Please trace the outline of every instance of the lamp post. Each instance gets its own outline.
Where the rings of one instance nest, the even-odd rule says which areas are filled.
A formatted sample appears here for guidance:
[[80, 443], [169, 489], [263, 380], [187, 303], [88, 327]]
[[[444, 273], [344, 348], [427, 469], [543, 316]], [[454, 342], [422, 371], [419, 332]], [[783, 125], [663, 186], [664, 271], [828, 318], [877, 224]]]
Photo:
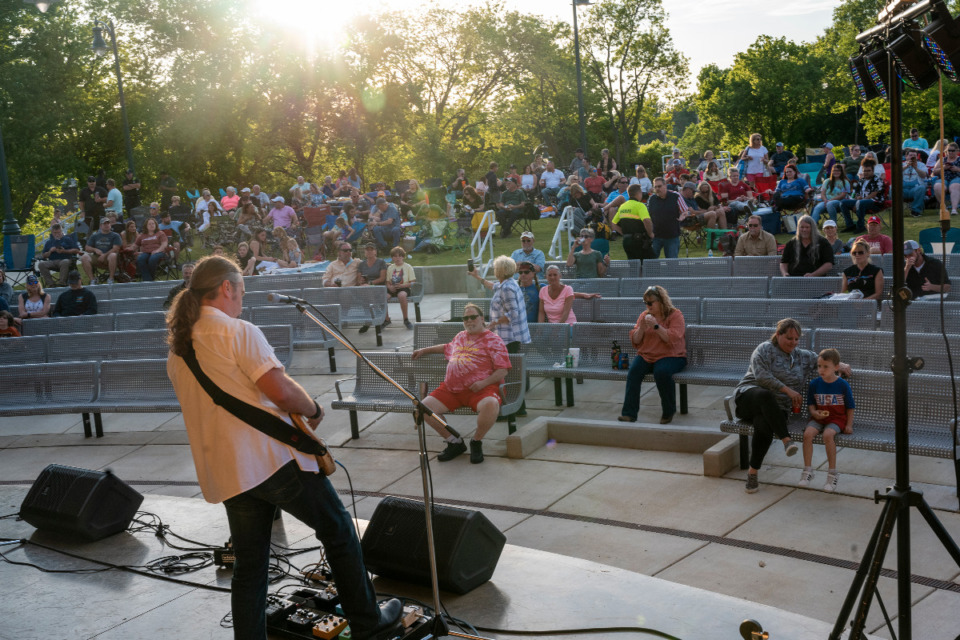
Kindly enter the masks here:
[[582, 81], [581, 62], [578, 31], [577, 8], [578, 5], [590, 5], [590, 0], [572, 0], [573, 14], [573, 20], [575, 47], [576, 75], [578, 102], [578, 110], [580, 134], [580, 146], [586, 153], [587, 149], [587, 143], [585, 127], [585, 118], [582, 85]]
[[[4, 236], [19, 235], [21, 230], [12, 210], [12, 202], [2, 134], [2, 128], [0, 128], [0, 191], [2, 191], [2, 197], [4, 213], [3, 232]], [[41, 12], [45, 13], [49, 6], [58, 0], [23, 0], [27, 4], [34, 4]]]
[[111, 38], [111, 43], [115, 61], [115, 69], [117, 77], [120, 105], [125, 139], [128, 168], [129, 172], [135, 172], [134, 160], [131, 137], [125, 105], [121, 71], [114, 27], [112, 21], [104, 22], [96, 18], [93, 33], [93, 43], [91, 48], [99, 58], [107, 53], [107, 45], [102, 35], [103, 28], [106, 28]]

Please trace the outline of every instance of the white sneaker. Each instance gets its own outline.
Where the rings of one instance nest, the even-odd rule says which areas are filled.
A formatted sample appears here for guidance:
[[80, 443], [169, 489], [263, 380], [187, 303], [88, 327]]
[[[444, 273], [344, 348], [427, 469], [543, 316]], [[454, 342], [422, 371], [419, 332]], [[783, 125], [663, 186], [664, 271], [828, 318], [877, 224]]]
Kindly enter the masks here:
[[829, 492], [833, 492], [836, 490], [838, 483], [839, 473], [828, 473], [827, 480], [824, 486], [824, 491]]
[[798, 483], [798, 486], [803, 487], [808, 487], [815, 475], [812, 469], [804, 469], [801, 474], [801, 477]]
[[113, 284], [114, 282], [114, 278], [108, 278], [107, 280], [107, 284]]

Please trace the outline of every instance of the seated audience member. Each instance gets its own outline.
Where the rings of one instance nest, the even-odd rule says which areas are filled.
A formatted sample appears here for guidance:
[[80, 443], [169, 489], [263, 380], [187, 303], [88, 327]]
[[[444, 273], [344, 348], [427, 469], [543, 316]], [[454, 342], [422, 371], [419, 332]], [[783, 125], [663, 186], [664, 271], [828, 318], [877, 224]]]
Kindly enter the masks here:
[[195, 213], [198, 218], [209, 216], [211, 210], [210, 207], [210, 203], [213, 203], [217, 211], [217, 215], [223, 212], [219, 203], [213, 198], [209, 189], [203, 189], [201, 197], [196, 201], [195, 208]]
[[[185, 222], [172, 220], [170, 212], [168, 211], [162, 214], [160, 220], [159, 229], [165, 232], [168, 230], [172, 232], [169, 238], [168, 246], [173, 249], [173, 258], [176, 260], [181, 250], [184, 239], [184, 234], [190, 230], [190, 224]], [[245, 207], [255, 211], [255, 207], [250, 203]]]
[[475, 211], [483, 209], [483, 196], [477, 192], [473, 186], [467, 185], [464, 189], [462, 199], [464, 206], [469, 208]]
[[[367, 243], [364, 247], [364, 260], [358, 263], [359, 279], [359, 284], [368, 286], [377, 285], [385, 285], [387, 276], [387, 265], [385, 261], [377, 256], [377, 246], [373, 243]], [[362, 328], [361, 333], [366, 332]]]
[[922, 249], [916, 241], [907, 239], [904, 243], [905, 266], [904, 281], [915, 299], [920, 297], [950, 292], [951, 284], [949, 276], [944, 273], [941, 261], [936, 258], [925, 256]]
[[[50, 282], [54, 286], [63, 286], [73, 262], [81, 251], [78, 243], [70, 236], [64, 234], [61, 225], [56, 223], [51, 226], [50, 236], [45, 243], [41, 255], [42, 260], [37, 265], [40, 273], [46, 282]], [[55, 282], [51, 275], [51, 269], [59, 270], [60, 276]]]
[[318, 207], [324, 203], [327, 198], [316, 183], [311, 183], [307, 194], [306, 195], [306, 204], [311, 207]]
[[878, 159], [876, 153], [872, 151], [869, 151], [863, 155], [858, 172], [858, 178], [862, 180], [863, 178], [863, 167], [866, 162], [872, 162], [874, 167], [874, 175], [881, 179], [885, 179], [885, 169]]
[[469, 183], [469, 182], [465, 174], [465, 169], [459, 168], [455, 177], [451, 182], [449, 186], [449, 191], [453, 193], [456, 198], [461, 198], [464, 189]]
[[21, 320], [36, 318], [44, 318], [49, 317], [51, 309], [51, 296], [45, 292], [42, 285], [35, 275], [31, 274], [26, 277], [25, 284], [25, 290], [21, 292], [18, 297], [18, 319]]
[[685, 169], [687, 165], [685, 158], [682, 158], [680, 148], [674, 147], [672, 151], [672, 158], [667, 162], [672, 165], [680, 167]]
[[14, 325], [14, 318], [12, 314], [5, 309], [0, 310], [0, 338], [11, 337], [20, 337], [21, 335], [18, 329]]
[[537, 273], [534, 271], [532, 263], [523, 261], [517, 263], [518, 286], [522, 294], [526, 310], [526, 314], [528, 326], [538, 321], [539, 305], [539, 291], [545, 285], [538, 280]]
[[220, 204], [223, 210], [228, 213], [235, 211], [239, 207], [240, 197], [237, 195], [236, 188], [232, 186], [228, 186], [226, 189], [226, 195], [221, 199]]
[[[705, 180], [697, 186], [694, 198], [694, 202], [701, 211], [715, 214], [715, 224], [710, 226], [718, 227], [724, 229], [728, 227], [728, 216], [732, 213], [729, 208], [722, 205], [719, 197], [712, 190], [709, 184]], [[734, 215], [733, 225], [736, 226], [736, 216]]]
[[824, 276], [832, 269], [834, 262], [834, 252], [827, 240], [820, 235], [815, 224], [810, 216], [804, 215], [799, 220], [797, 224], [796, 236], [786, 244], [781, 258], [780, 271], [783, 276]]
[[250, 272], [246, 275], [253, 275], [257, 270], [257, 265], [264, 263], [275, 263], [277, 259], [266, 253], [269, 249], [268, 233], [266, 229], [259, 229], [254, 234], [253, 238], [250, 243], [251, 260], [247, 263], [251, 265]]
[[601, 175], [605, 175], [612, 171], [618, 171], [617, 161], [610, 155], [609, 149], [603, 148], [605, 149], [601, 149], [601, 155], [600, 159], [596, 164], [598, 170]]
[[396, 206], [391, 203], [387, 202], [385, 198], [377, 198], [375, 212], [380, 217], [376, 222], [372, 219], [368, 222], [368, 226], [372, 226], [372, 231], [378, 248], [383, 249], [399, 245], [403, 230], [401, 224], [401, 215]]
[[323, 284], [324, 287], [344, 287], [357, 286], [359, 283], [359, 261], [352, 258], [352, 247], [347, 243], [341, 243], [338, 249], [338, 256], [334, 260], [330, 262], [324, 275]]
[[68, 291], [60, 293], [52, 313], [52, 317], [65, 317], [97, 314], [97, 300], [95, 294], [82, 286], [81, 277], [78, 271], [74, 270], [69, 273], [67, 280], [70, 287]]
[[520, 186], [530, 197], [537, 191], [537, 177], [533, 170], [532, 165], [526, 165], [524, 168], [523, 173], [520, 177]]
[[635, 176], [630, 179], [630, 185], [640, 184], [644, 200], [652, 191], [653, 189], [652, 181], [648, 176], [645, 168], [643, 165], [637, 164], [635, 171]]
[[[583, 228], [578, 239], [571, 247], [566, 260], [567, 266], [576, 266], [576, 279], [604, 277], [610, 262], [609, 255], [604, 256], [602, 253], [591, 248], [592, 242], [595, 238], [595, 232], [589, 228]], [[578, 247], [581, 251], [575, 251]]]
[[[404, 216], [410, 214], [419, 215], [420, 211], [426, 204], [427, 196], [427, 192], [421, 188], [417, 180], [411, 179], [408, 184], [407, 190], [401, 194], [400, 198], [401, 202], [399, 209], [400, 213]], [[368, 201], [366, 202], [354, 202], [359, 210], [369, 210], [376, 201]], [[477, 193], [482, 197], [479, 209], [483, 207], [483, 199], [482, 194]]]
[[277, 261], [278, 266], [282, 268], [296, 268], [300, 266], [302, 262], [302, 252], [295, 238], [289, 237], [283, 241], [283, 250], [280, 257]]
[[824, 222], [822, 229], [824, 238], [827, 240], [833, 250], [835, 257], [840, 255], [846, 252], [846, 248], [842, 240], [838, 236], [838, 230], [837, 223], [833, 220], [829, 219]]
[[516, 180], [512, 177], [505, 180], [506, 190], [501, 193], [497, 208], [496, 216], [499, 223], [502, 226], [501, 237], [504, 238], [510, 237], [513, 224], [524, 215], [528, 205], [525, 193], [519, 187]]
[[878, 216], [871, 216], [867, 221], [867, 233], [856, 239], [863, 239], [868, 245], [872, 254], [877, 254], [881, 255], [885, 254], [892, 253], [893, 247], [892, 239], [888, 236], [881, 234], [880, 232], [882, 221]]
[[816, 223], [825, 212], [830, 220], [836, 221], [841, 211], [846, 211], [846, 216], [849, 216], [849, 212], [855, 205], [855, 201], [849, 197], [853, 190], [851, 184], [844, 174], [843, 167], [837, 162], [831, 169], [830, 177], [821, 184], [821, 202], [817, 203], [811, 216]]
[[594, 167], [587, 169], [588, 175], [583, 181], [583, 185], [588, 194], [595, 200], [599, 202], [605, 199], [604, 189], [605, 181], [603, 177], [598, 174]]
[[926, 152], [929, 150], [929, 145], [926, 139], [920, 137], [919, 132], [917, 128], [911, 128], [909, 138], [902, 141], [902, 149], [905, 150], [911, 149]]
[[774, 209], [779, 212], [785, 209], [794, 209], [802, 205], [806, 199], [805, 193], [808, 186], [807, 181], [799, 177], [796, 166], [787, 164], [783, 169], [783, 178], [779, 182], [776, 189], [773, 193], [774, 203]]
[[629, 195], [628, 191], [630, 183], [630, 179], [625, 176], [621, 176], [614, 181], [611, 185], [612, 189], [607, 196], [602, 208], [605, 222], [609, 223], [612, 219], [619, 207], [629, 199]]
[[862, 180], [856, 198], [855, 207], [858, 223], [854, 225], [849, 213], [845, 208], [843, 212], [847, 226], [844, 230], [845, 233], [857, 231], [862, 232], [866, 231], [864, 220], [871, 214], [882, 210], [886, 197], [886, 187], [882, 178], [874, 175], [874, 163], [866, 158], [862, 165]]
[[[958, 154], [960, 147], [956, 142], [950, 142], [946, 147], [946, 154], [939, 159], [933, 170], [933, 192], [939, 204], [943, 202], [944, 190], [948, 192], [950, 203], [950, 215], [956, 215], [960, 204], [960, 158]], [[943, 181], [939, 178], [943, 172]]]
[[701, 160], [696, 169], [698, 173], [702, 174], [706, 172], [711, 162], [716, 163], [714, 151], [710, 150], [705, 151]]
[[9, 305], [13, 304], [14, 300], [14, 294], [12, 285], [7, 281], [4, 268], [0, 268], [0, 297]]
[[[174, 300], [179, 293], [189, 287], [190, 282], [195, 264], [191, 262], [183, 265], [181, 268], [183, 279], [181, 283], [171, 288], [163, 304], [165, 310], [170, 308]], [[242, 269], [245, 267], [245, 261], [238, 254], [238, 263]], [[246, 243], [242, 243], [246, 249], [247, 247]]]
[[159, 264], [165, 258], [168, 241], [166, 234], [159, 230], [156, 220], [149, 217], [144, 224], [143, 232], [138, 237], [135, 244], [139, 251], [137, 258], [137, 268], [142, 281], [153, 281]]
[[668, 160], [667, 167], [663, 177], [667, 185], [673, 186], [675, 187], [687, 180], [682, 177], [687, 174], [686, 167], [677, 160]]
[[777, 142], [775, 148], [775, 152], [770, 158], [768, 165], [774, 172], [777, 176], [781, 175], [789, 160], [795, 159], [794, 154], [784, 148], [784, 142]]
[[685, 341], [685, 323], [682, 313], [674, 307], [667, 292], [663, 287], [655, 285], [645, 291], [643, 297], [646, 308], [639, 316], [634, 328], [630, 332], [630, 340], [637, 353], [630, 364], [619, 422], [636, 422], [639, 414], [642, 380], [649, 374], [653, 373], [661, 404], [660, 424], [670, 423], [676, 412], [676, 386], [672, 377], [687, 365]]
[[681, 222], [681, 226], [688, 227], [696, 227], [698, 224], [706, 227], [715, 228], [718, 226], [717, 221], [719, 214], [716, 209], [705, 211], [700, 208], [695, 196], [697, 187], [696, 184], [691, 181], [683, 184], [680, 191], [680, 195], [687, 207], [688, 213], [687, 217]]
[[119, 253], [122, 243], [120, 235], [112, 231], [109, 219], [103, 218], [98, 232], [94, 233], [88, 238], [85, 248], [85, 253], [81, 255], [81, 265], [91, 284], [95, 282], [92, 267], [95, 265], [99, 267], [108, 269], [108, 275], [107, 284], [113, 284], [117, 266]]
[[903, 200], [911, 203], [911, 216], [920, 218], [924, 209], [927, 180], [927, 169], [925, 164], [919, 159], [918, 154], [915, 150], [906, 151], [906, 157], [903, 163], [902, 177], [903, 183]]
[[[538, 311], [535, 321], [541, 323], [575, 324], [577, 320], [572, 308], [573, 302], [575, 298], [593, 299], [601, 296], [595, 293], [575, 293], [571, 287], [562, 283], [560, 270], [557, 265], [550, 265], [546, 271], [547, 284], [538, 290]], [[526, 297], [523, 278], [518, 284]]]
[[859, 174], [860, 164], [863, 158], [861, 154], [863, 149], [858, 145], [850, 145], [849, 150], [849, 155], [845, 156], [842, 160], [836, 163], [842, 165], [842, 170], [848, 181], [852, 184], [859, 181]]
[[652, 240], [654, 232], [652, 220], [646, 206], [641, 200], [643, 194], [641, 184], [632, 184], [628, 189], [629, 200], [620, 206], [611, 223], [613, 230], [622, 235], [623, 239], [623, 247], [628, 259], [644, 259], [653, 257]]
[[263, 219], [264, 225], [272, 221], [274, 229], [280, 228], [289, 229], [294, 228], [299, 226], [299, 220], [295, 210], [291, 207], [285, 204], [285, 199], [281, 196], [277, 196], [272, 199], [273, 207]]
[[841, 278], [841, 292], [845, 293], [855, 291], [860, 291], [865, 299], [879, 300], [883, 294], [884, 282], [883, 270], [870, 262], [871, 249], [861, 237], [853, 242], [850, 253], [853, 259], [853, 264], [845, 269]]
[[521, 235], [521, 247], [512, 252], [511, 257], [518, 265], [522, 262], [528, 262], [535, 274], [541, 273], [545, 267], [546, 263], [544, 254], [541, 250], [534, 248], [534, 242], [535, 238], [533, 233], [529, 231], [524, 231]]
[[[386, 265], [386, 285], [389, 296], [397, 298], [400, 305], [404, 326], [412, 331], [413, 326], [408, 317], [408, 303], [407, 299], [412, 285], [416, 280], [415, 273], [411, 265], [404, 262], [406, 254], [402, 247], [396, 246], [390, 252], [392, 262]], [[391, 321], [388, 312], [383, 326], [387, 326]]]
[[560, 189], [564, 176], [563, 172], [557, 169], [553, 161], [549, 161], [540, 177], [539, 183], [542, 197], [546, 204], [553, 205], [557, 205], [557, 195]]
[[253, 257], [248, 242], [242, 241], [237, 245], [236, 261], [242, 270], [242, 274], [245, 276], [253, 275], [256, 261]]
[[[735, 216], [734, 225], [739, 216], [751, 213], [750, 202], [753, 198], [752, 186], [747, 182], [740, 180], [737, 168], [729, 168], [727, 175], [727, 180], [721, 181], [719, 185], [719, 193], [722, 203], [728, 206]], [[730, 218], [728, 215], [728, 225], [733, 226], [730, 222]]]
[[739, 236], [735, 250], [735, 256], [754, 256], [777, 255], [777, 244], [775, 236], [766, 231], [762, 227], [762, 221], [759, 215], [751, 215], [747, 221], [747, 232]]
[[703, 175], [703, 179], [711, 183], [719, 183], [725, 179], [725, 174], [716, 161], [712, 161], [708, 163]]

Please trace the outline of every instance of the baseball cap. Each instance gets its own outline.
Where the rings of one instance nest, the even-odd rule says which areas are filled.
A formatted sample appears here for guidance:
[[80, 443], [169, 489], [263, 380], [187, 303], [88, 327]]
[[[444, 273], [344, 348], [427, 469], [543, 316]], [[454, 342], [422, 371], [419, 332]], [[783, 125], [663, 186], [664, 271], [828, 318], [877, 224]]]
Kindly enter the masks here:
[[534, 239], [534, 234], [530, 231], [525, 231], [520, 235], [521, 239], [526, 238]]
[[908, 240], [904, 242], [904, 255], [909, 255], [921, 248], [917, 241], [913, 240]]
[[683, 189], [689, 189], [695, 191], [696, 189], [696, 184], [691, 181], [687, 181], [689, 182], [685, 182], [682, 186]]
[[251, 191], [251, 189], [249, 188], [243, 188], [242, 190], [241, 188], [241, 193], [250, 193]]
[[777, 142], [775, 146], [778, 147], [783, 147], [784, 145], [784, 143], [782, 142]]
[[101, 219], [100, 224], [102, 226], [105, 224], [112, 224], [109, 219], [106, 216]]
[[380, 198], [385, 198], [386, 194], [384, 193], [386, 192], [381, 190], [377, 192], [377, 197]]
[[835, 146], [831, 144], [833, 143], [825, 142], [822, 146], [823, 148], [830, 149], [832, 150], [834, 147]]
[[96, 178], [93, 176], [88, 176], [86, 180], [88, 182], [96, 182]]
[[867, 224], [882, 224], [882, 223], [881, 219], [877, 216], [872, 216], [867, 220]]
[[36, 275], [31, 274], [26, 277], [26, 284], [32, 285], [36, 285], [40, 283]]
[[379, 198], [376, 198], [375, 204], [379, 205], [382, 204], [386, 204], [386, 199], [382, 197], [377, 197]]
[[837, 226], [837, 222], [831, 219], [829, 219], [824, 222], [823, 227], [823, 228], [832, 227], [836, 228]]
[[80, 273], [76, 270], [69, 271], [67, 278], [67, 282], [71, 284], [76, 283], [80, 283], [81, 279]]
[[276, 202], [285, 203], [285, 199], [281, 196], [278, 195], [272, 199], [272, 202]]

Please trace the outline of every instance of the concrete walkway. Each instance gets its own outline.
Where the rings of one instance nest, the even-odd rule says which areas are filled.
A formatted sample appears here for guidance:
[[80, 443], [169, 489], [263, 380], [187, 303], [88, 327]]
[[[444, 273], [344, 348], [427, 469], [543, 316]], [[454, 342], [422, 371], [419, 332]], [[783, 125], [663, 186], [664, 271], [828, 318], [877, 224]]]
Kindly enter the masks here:
[[[823, 448], [815, 448], [817, 475], [810, 489], [796, 488], [802, 456], [787, 459], [775, 445], [760, 475], [761, 491], [751, 496], [743, 492], [744, 473], [736, 468], [721, 478], [704, 477], [701, 454], [549, 443], [523, 460], [505, 457], [506, 423], [498, 423], [484, 441], [485, 464], [472, 466], [465, 455], [448, 463], [431, 464], [437, 499], [479, 508], [505, 533], [510, 547], [562, 556], [581, 569], [603, 565], [624, 584], [646, 576], [719, 594], [735, 618], [737, 598], [827, 623], [815, 632], [832, 625], [880, 511], [872, 493], [893, 483], [893, 455], [843, 450], [839, 453], [840, 485], [834, 496], [820, 490], [826, 475]], [[107, 468], [148, 496], [148, 503], [174, 517], [185, 510], [218, 517], [216, 526], [185, 532], [220, 542], [227, 537], [222, 509], [202, 502], [180, 414], [118, 414], [104, 416], [104, 439], [84, 439], [79, 415], [0, 419], [0, 515], [16, 512], [28, 487], [47, 464], [56, 463], [94, 469]], [[421, 488], [414, 424], [408, 415], [360, 413], [361, 439], [350, 440], [346, 413], [331, 411], [320, 429], [351, 474], [359, 518], [369, 519], [382, 494], [419, 496]], [[953, 638], [960, 630], [960, 571], [915, 511], [912, 516], [914, 638]], [[588, 381], [578, 387], [576, 407], [554, 407], [552, 382], [535, 379], [527, 395], [528, 417], [519, 420], [521, 426], [540, 416], [615, 421], [622, 399], [623, 383]], [[951, 462], [913, 457], [912, 478], [954, 538], [960, 540], [960, 525]], [[325, 405], [335, 398], [334, 380], [351, 378], [355, 368], [354, 357], [341, 349], [337, 374], [329, 374], [324, 352], [297, 352], [290, 373]], [[8, 635], [6, 620], [17, 620], [10, 628], [30, 629], [39, 612], [28, 595], [53, 579], [32, 569], [16, 568], [21, 587], [0, 604], [0, 638], [26, 638], [31, 634]], [[722, 401], [730, 389], [690, 387], [690, 414], [676, 417], [674, 424], [715, 433], [723, 416]], [[390, 305], [395, 324], [384, 330], [384, 349], [409, 348], [413, 333], [403, 328], [397, 306]], [[428, 296], [422, 306], [423, 321], [446, 320], [449, 308], [448, 295]], [[645, 385], [640, 420], [657, 421], [660, 402], [652, 385]], [[896, 616], [896, 581], [884, 576], [879, 587], [885, 607]], [[872, 609], [867, 630], [882, 638], [891, 638], [876, 604]], [[31, 536], [32, 527], [0, 519], [0, 536]], [[362, 349], [376, 349], [373, 331], [361, 336], [353, 329], [348, 335]], [[466, 435], [473, 431], [473, 418], [453, 415], [450, 422]], [[773, 639], [804, 636], [771, 627], [761, 620]], [[348, 476], [341, 471], [331, 477], [338, 489], [348, 491]], [[440, 439], [431, 434], [428, 445], [434, 454], [444, 447]], [[31, 554], [18, 549], [8, 556], [22, 561]], [[885, 561], [886, 569], [896, 570], [895, 551]], [[90, 637], [81, 631], [44, 637]], [[685, 638], [713, 637], [691, 629]], [[604, 618], [580, 626], [610, 626]], [[11, 566], [0, 563], [0, 575], [11, 575]], [[128, 578], [111, 578], [121, 591]], [[494, 582], [505, 572], [502, 561]], [[735, 631], [716, 637], [736, 637]]]

